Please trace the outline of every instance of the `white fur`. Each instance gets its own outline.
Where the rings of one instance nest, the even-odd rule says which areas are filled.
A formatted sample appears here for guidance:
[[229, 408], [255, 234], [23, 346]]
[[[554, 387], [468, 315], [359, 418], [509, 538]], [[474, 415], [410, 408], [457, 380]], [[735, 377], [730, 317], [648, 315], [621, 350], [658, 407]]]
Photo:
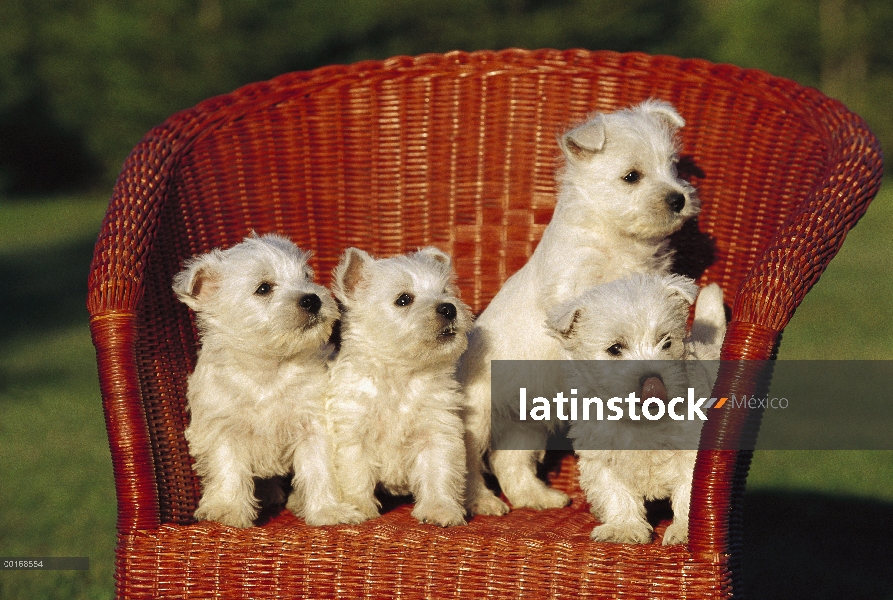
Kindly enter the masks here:
[[[644, 401], [646, 382], [660, 381], [665, 399], [685, 395], [689, 386], [708, 396], [716, 377], [717, 362], [705, 363], [696, 359], [717, 359], [726, 328], [721, 289], [715, 284], [708, 285], [698, 296], [693, 332], [710, 330], [710, 337], [695, 344], [684, 335], [690, 306], [698, 289], [691, 280], [677, 275], [639, 274], [593, 287], [579, 298], [557, 306], [548, 321], [554, 338], [561, 343], [565, 358], [573, 360], [638, 361], [634, 363], [604, 363], [611, 376], [599, 376], [598, 363], [579, 364], [587, 388], [598, 392], [598, 398], [624, 397], [633, 389]], [[660, 420], [576, 421], [568, 431], [577, 451], [581, 486], [600, 524], [591, 533], [593, 540], [629, 543], [648, 543], [653, 530], [646, 519], [644, 500], [670, 499], [674, 514], [673, 523], [665, 530], [664, 545], [684, 543], [688, 538], [688, 516], [694, 464], [702, 421], [675, 421], [665, 418]], [[594, 449], [599, 448], [642, 448], [643, 443], [654, 450]]]
[[327, 405], [329, 421], [336, 440], [336, 469], [344, 498], [368, 519], [378, 515], [379, 504], [374, 495], [377, 484], [394, 494], [412, 494], [417, 502], [412, 513], [419, 521], [445, 526], [464, 524], [465, 434], [460, 414], [463, 399], [454, 375], [456, 361], [467, 345], [467, 331], [473, 322], [469, 308], [459, 300], [449, 256], [434, 248], [425, 248], [413, 254], [378, 260], [353, 247], [345, 252], [335, 272], [334, 294], [343, 305], [341, 349], [332, 366]]
[[185, 433], [203, 489], [195, 518], [246, 528], [257, 518], [259, 503], [255, 495], [255, 478], [271, 478], [295, 473], [288, 508], [312, 526], [361, 521], [361, 515], [339, 500], [332, 465], [332, 445], [325, 424], [324, 395], [327, 378], [328, 340], [339, 309], [326, 289], [313, 282], [313, 274], [307, 263], [309, 255], [280, 235], [253, 236], [226, 250], [217, 249], [187, 261], [184, 270], [175, 276], [173, 286], [178, 298], [195, 311], [202, 344], [194, 372], [188, 378], [187, 396], [191, 419]]
[[[559, 141], [566, 160], [560, 179], [560, 190], [553, 216], [529, 262], [509, 279], [477, 321], [469, 339], [469, 349], [460, 364], [458, 375], [468, 397], [467, 423], [469, 447], [468, 506], [473, 514], [502, 514], [509, 509], [483, 485], [481, 456], [487, 449], [490, 432], [490, 361], [496, 359], [557, 359], [560, 355], [560, 345], [543, 327], [548, 311], [562, 302], [574, 298], [591, 286], [638, 272], [667, 272], [672, 256], [667, 237], [700, 211], [695, 189], [676, 175], [677, 147], [675, 133], [685, 122], [667, 102], [651, 100], [629, 109], [593, 116], [590, 120], [566, 133]], [[507, 497], [515, 507], [549, 508], [563, 506], [569, 501], [565, 493], [547, 487], [535, 474], [539, 456], [531, 451], [505, 450], [490, 453], [490, 465]], [[544, 440], [558, 423], [543, 422], [541, 434]]]

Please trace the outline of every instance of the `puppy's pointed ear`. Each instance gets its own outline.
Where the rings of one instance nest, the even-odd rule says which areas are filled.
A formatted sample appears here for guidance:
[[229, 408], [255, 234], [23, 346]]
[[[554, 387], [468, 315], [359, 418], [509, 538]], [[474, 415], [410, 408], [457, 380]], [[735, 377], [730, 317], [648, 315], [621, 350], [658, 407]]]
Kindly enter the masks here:
[[671, 274], [663, 277], [663, 282], [669, 291], [671, 297], [675, 296], [680, 298], [686, 302], [689, 306], [693, 304], [698, 294], [699, 288], [692, 279], [676, 274]]
[[374, 260], [369, 254], [357, 248], [352, 247], [346, 250], [334, 271], [334, 277], [333, 292], [338, 300], [345, 302], [352, 298], [364, 279], [366, 266]]
[[698, 294], [695, 304], [695, 312], [690, 335], [691, 341], [711, 344], [719, 348], [723, 341], [727, 326], [726, 322], [722, 288], [716, 282], [703, 287]]
[[639, 105], [639, 109], [662, 120], [674, 131], [685, 126], [685, 120], [677, 111], [673, 105], [665, 101], [654, 99], [650, 99]]
[[452, 259], [450, 255], [433, 246], [428, 247], [420, 248], [417, 252], [418, 255], [424, 256], [434, 260], [441, 265], [443, 273], [449, 277], [452, 282], [457, 277], [453, 268]]
[[547, 314], [546, 325], [550, 334], [560, 340], [565, 341], [572, 339], [576, 332], [577, 325], [584, 312], [583, 307], [578, 304], [571, 302], [565, 302], [552, 310]]
[[184, 264], [184, 269], [173, 277], [173, 290], [181, 301], [197, 312], [219, 289], [221, 276], [218, 268], [220, 261], [220, 251], [216, 249], [209, 253], [187, 260]]
[[594, 118], [582, 125], [564, 134], [560, 140], [560, 145], [567, 159], [574, 162], [584, 162], [589, 160], [592, 156], [601, 151], [605, 143], [605, 124], [603, 115], [597, 114]]
[[428, 256], [441, 263], [449, 267], [452, 267], [452, 259], [448, 254], [433, 246], [427, 246], [429, 247], [420, 248], [417, 252], [417, 254]]

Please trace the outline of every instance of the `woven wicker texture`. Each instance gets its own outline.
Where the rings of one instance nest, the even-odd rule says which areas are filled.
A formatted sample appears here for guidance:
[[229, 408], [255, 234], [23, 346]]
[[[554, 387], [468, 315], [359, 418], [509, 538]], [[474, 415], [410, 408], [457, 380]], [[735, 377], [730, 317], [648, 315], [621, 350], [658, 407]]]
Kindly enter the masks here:
[[[567, 456], [552, 475], [557, 485], [575, 494], [572, 507], [540, 513], [521, 509], [501, 518], [474, 518], [468, 526], [444, 530], [414, 522], [405, 504], [364, 525], [310, 529], [286, 512], [262, 526], [240, 531], [191, 519], [200, 492], [185, 442], [185, 380], [194, 365], [198, 338], [189, 313], [171, 292], [171, 278], [188, 256], [239, 242], [249, 231], [282, 233], [316, 254], [312, 263], [324, 285], [343, 248], [355, 245], [382, 257], [431, 244], [453, 254], [464, 300], [478, 313], [533, 250], [554, 209], [559, 134], [595, 110], [613, 110], [654, 96], [674, 103], [684, 118], [681, 172], [697, 186], [704, 206], [699, 218], [676, 235], [677, 270], [723, 286], [733, 314], [722, 356], [727, 359], [768, 359], [775, 352], [782, 330], [880, 186], [882, 159], [877, 140], [858, 117], [816, 91], [764, 73], [701, 61], [608, 52], [514, 50], [398, 58], [285, 75], [206, 101], [154, 128], [132, 152], [119, 178], [97, 244], [89, 280], [89, 307], [118, 495], [117, 592], [122, 597], [230, 596], [235, 597], [542, 597], [717, 598], [740, 594], [740, 505], [750, 454], [712, 450], [717, 442], [744, 436], [746, 414], [729, 411], [705, 428], [695, 473], [689, 546], [596, 544], [587, 538], [594, 522], [574, 482], [573, 458]], [[752, 393], [757, 385], [747, 373], [722, 373], [717, 387]]]

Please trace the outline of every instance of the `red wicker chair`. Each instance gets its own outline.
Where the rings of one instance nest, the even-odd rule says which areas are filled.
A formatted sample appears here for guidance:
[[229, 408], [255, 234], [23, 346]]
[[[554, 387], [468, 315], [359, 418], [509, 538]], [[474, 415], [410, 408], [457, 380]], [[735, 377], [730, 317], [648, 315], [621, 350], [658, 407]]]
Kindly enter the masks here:
[[701, 217], [677, 236], [679, 270], [722, 285], [733, 311], [723, 354], [725, 359], [768, 359], [775, 353], [784, 326], [866, 208], [880, 185], [882, 160], [877, 140], [858, 117], [814, 90], [760, 72], [695, 60], [604, 52], [513, 50], [397, 58], [289, 74], [211, 99], [174, 116], [150, 132], [131, 154], [119, 179], [97, 243], [89, 280], [89, 306], [114, 469], [118, 501], [117, 594], [122, 597], [527, 597], [722, 598], [740, 595], [741, 501], [750, 453], [714, 450], [719, 442], [742, 436], [743, 419], [732, 410], [706, 427], [695, 473], [689, 545], [662, 547], [659, 538], [667, 522], [657, 525], [658, 541], [640, 546], [593, 543], [587, 536], [595, 523], [576, 485], [570, 456], [551, 473], [553, 484], [573, 493], [573, 506], [541, 513], [520, 509], [505, 517], [476, 517], [465, 527], [442, 529], [416, 523], [405, 503], [360, 526], [309, 528], [285, 510], [262, 526], [241, 530], [191, 519], [200, 492], [185, 442], [185, 379], [195, 362], [196, 332], [188, 312], [171, 293], [171, 279], [183, 259], [216, 246], [235, 244], [251, 230], [282, 232], [315, 253], [314, 265], [324, 284], [341, 251], [351, 244], [385, 256], [432, 243], [454, 255], [464, 299], [479, 313], [509, 274], [526, 262], [552, 212], [559, 154], [555, 136], [594, 110], [612, 110], [653, 96], [673, 102], [686, 120], [682, 166], [704, 199]]

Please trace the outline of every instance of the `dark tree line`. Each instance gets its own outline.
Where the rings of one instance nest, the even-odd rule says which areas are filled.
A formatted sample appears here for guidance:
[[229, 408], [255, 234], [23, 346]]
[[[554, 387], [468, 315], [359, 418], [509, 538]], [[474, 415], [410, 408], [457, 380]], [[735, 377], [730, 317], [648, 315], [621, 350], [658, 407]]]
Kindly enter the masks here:
[[698, 57], [763, 69], [825, 90], [864, 116], [882, 139], [893, 139], [893, 118], [886, 109], [887, 98], [893, 97], [893, 46], [886, 41], [893, 22], [893, 4], [886, 0], [626, 0], [383, 0], [135, 0], [125, 3], [108, 0], [4, 0], [0, 5], [0, 195], [42, 193], [109, 185], [126, 155], [146, 131], [171, 114], [208, 97], [285, 72], [392, 55], [508, 47], [634, 50]]

